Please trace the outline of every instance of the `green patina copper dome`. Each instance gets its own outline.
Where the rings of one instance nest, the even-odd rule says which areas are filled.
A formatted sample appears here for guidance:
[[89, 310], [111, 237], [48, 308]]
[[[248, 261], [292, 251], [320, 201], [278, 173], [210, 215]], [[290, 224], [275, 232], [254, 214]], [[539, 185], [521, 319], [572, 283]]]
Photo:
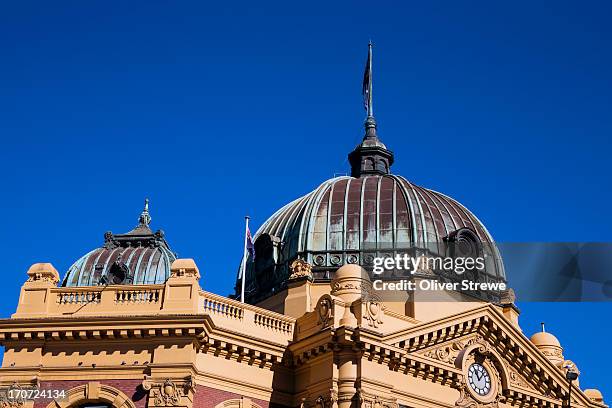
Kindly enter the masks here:
[[176, 256], [170, 248], [161, 230], [154, 232], [149, 227], [151, 220], [148, 209], [148, 200], [146, 200], [144, 209], [140, 216], [138, 225], [132, 230], [124, 234], [114, 234], [108, 231], [104, 235], [104, 244], [81, 257], [70, 267], [63, 280], [62, 286], [91, 286], [109, 284], [157, 284], [164, 283], [170, 275], [170, 267]]

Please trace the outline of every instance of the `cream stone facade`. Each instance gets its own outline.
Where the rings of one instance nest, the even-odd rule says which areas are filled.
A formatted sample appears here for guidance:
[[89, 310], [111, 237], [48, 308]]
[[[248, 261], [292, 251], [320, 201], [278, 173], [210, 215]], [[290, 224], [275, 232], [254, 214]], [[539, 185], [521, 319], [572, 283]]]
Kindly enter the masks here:
[[[372, 284], [359, 265], [345, 265], [339, 269], [330, 285], [316, 284], [311, 281], [309, 265], [302, 261], [294, 263], [289, 288], [275, 298], [285, 308], [282, 314], [203, 291], [199, 285], [200, 272], [192, 259], [175, 259], [165, 284], [58, 287], [59, 274], [50, 263], [35, 264], [28, 270], [15, 315], [0, 322], [0, 340], [6, 349], [0, 375], [1, 387], [13, 387], [66, 390], [65, 398], [3, 401], [5, 407], [72, 407], [94, 404], [116, 407], [299, 407], [336, 408], [455, 407], [564, 406], [569, 391], [563, 368], [566, 362], [560, 343], [550, 333], [538, 333], [529, 341], [518, 326], [518, 310], [512, 305], [502, 307], [483, 302], [441, 302], [429, 305], [435, 315], [417, 307], [414, 317], [397, 311], [406, 305], [387, 304], [367, 295]], [[478, 360], [491, 375], [491, 391], [483, 398], [466, 383], [468, 366]], [[573, 407], [604, 407], [602, 395], [595, 390], [582, 390], [574, 383], [571, 402]]]

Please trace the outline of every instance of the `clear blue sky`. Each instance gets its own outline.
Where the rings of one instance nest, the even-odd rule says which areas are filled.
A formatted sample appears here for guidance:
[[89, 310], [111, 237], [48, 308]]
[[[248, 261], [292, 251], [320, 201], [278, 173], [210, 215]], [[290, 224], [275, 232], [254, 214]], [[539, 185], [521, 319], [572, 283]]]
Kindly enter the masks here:
[[[212, 3], [198, 2], [22, 2], [5, 2], [0, 13], [0, 170], [2, 174], [0, 249], [4, 281], [0, 288], [0, 316], [12, 314], [28, 267], [33, 262], [52, 262], [62, 274], [76, 258], [102, 243], [104, 231], [124, 232], [134, 227], [145, 196], [151, 199], [152, 228], [163, 228], [172, 247], [180, 256], [195, 258], [203, 274], [202, 285], [208, 290], [227, 295], [233, 286], [242, 246], [243, 215], [250, 214], [256, 228], [281, 205], [307, 192], [332, 175], [349, 171], [346, 155], [362, 137], [363, 112], [360, 91], [367, 40], [374, 40], [374, 96], [380, 136], [397, 155], [393, 170], [416, 183], [451, 195], [474, 211], [499, 241], [607, 241], [612, 230], [610, 177], [612, 81], [610, 6], [607, 2], [427, 2], [413, 3], [347, 2]], [[564, 346], [566, 355], [582, 369], [582, 386], [598, 386], [612, 403], [609, 369], [612, 357], [600, 351], [609, 347], [611, 303], [601, 304], [521, 304], [523, 330], [530, 336], [543, 320]]]

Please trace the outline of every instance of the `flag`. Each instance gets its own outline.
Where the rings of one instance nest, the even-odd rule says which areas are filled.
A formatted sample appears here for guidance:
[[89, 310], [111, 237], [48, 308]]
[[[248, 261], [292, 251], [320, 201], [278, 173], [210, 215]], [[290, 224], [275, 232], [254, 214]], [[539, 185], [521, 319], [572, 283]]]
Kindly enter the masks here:
[[246, 247], [247, 251], [251, 257], [252, 260], [256, 259], [255, 258], [255, 249], [253, 240], [251, 234], [250, 230], [247, 226], [246, 237]]
[[366, 112], [370, 113], [371, 103], [371, 81], [372, 53], [372, 45], [370, 42], [368, 52], [368, 56], [366, 62], [362, 86], [362, 92], [364, 107]]
[[370, 91], [370, 53], [368, 53], [368, 57], [366, 62], [363, 80], [362, 88], [362, 92], [364, 107], [366, 111], [370, 111], [369, 110], [370, 97], [369, 99]]
[[241, 265], [240, 277], [241, 281], [241, 294], [240, 301], [243, 302], [245, 301], [245, 291], [246, 269], [246, 265], [248, 257], [247, 254], [251, 255], [253, 261], [255, 257], [255, 250], [253, 240], [250, 232], [249, 225], [249, 217], [245, 215], [245, 225], [244, 248], [243, 259]]

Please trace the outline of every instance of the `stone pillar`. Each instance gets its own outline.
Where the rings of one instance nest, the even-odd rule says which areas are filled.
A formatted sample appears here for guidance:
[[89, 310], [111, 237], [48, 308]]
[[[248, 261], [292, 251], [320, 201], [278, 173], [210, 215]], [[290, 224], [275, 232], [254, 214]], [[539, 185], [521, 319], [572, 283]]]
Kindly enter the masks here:
[[287, 295], [285, 302], [284, 314], [293, 317], [298, 318], [312, 310], [311, 297], [311, 283], [313, 279], [311, 270], [312, 266], [306, 262], [300, 259], [296, 259], [290, 266], [291, 273], [288, 280], [288, 286]]
[[164, 297], [162, 308], [162, 313], [186, 313], [195, 314], [198, 312], [200, 287], [199, 282], [200, 275], [199, 270], [193, 259], [176, 259], [171, 266], [171, 277], [165, 282]]
[[357, 364], [355, 354], [352, 350], [348, 349], [346, 350], [342, 350], [337, 354], [338, 377], [338, 408], [355, 408], [359, 406], [357, 400], [357, 390], [356, 386], [357, 376]]

